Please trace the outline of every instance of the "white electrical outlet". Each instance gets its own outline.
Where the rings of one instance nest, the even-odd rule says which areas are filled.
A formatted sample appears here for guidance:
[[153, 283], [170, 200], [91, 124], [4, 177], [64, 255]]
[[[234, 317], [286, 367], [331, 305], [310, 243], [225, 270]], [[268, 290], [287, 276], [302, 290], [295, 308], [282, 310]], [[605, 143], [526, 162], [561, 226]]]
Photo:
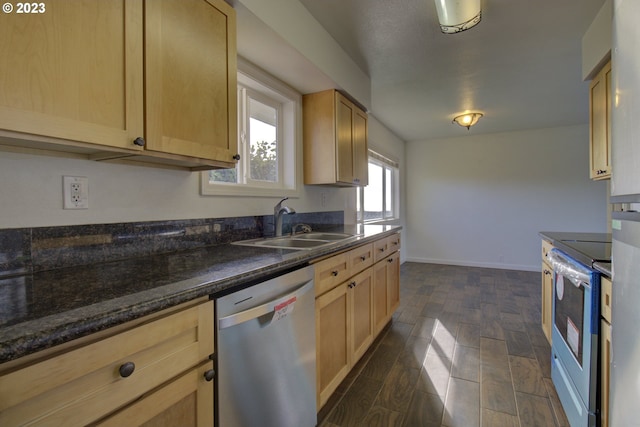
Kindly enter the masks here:
[[89, 209], [88, 198], [88, 178], [86, 177], [63, 176], [63, 209]]

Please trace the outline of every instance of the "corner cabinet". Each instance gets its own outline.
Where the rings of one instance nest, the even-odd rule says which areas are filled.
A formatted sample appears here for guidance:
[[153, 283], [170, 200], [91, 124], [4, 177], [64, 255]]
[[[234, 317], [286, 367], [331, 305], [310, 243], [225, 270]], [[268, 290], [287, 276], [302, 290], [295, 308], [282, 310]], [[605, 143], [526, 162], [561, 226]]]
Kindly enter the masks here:
[[[399, 285], [399, 234], [394, 234], [372, 243], [360, 246], [351, 250], [320, 261], [315, 264], [316, 319], [317, 400], [318, 410], [324, 405], [353, 367], [369, 348], [382, 329], [389, 321], [400, 300]], [[376, 261], [375, 250], [385, 247], [386, 254]]]
[[0, 366], [0, 425], [32, 425], [53, 426], [57, 425], [152, 426], [176, 425], [187, 426], [212, 426], [214, 417], [214, 375], [212, 357], [214, 346], [213, 302], [204, 299], [190, 303], [99, 333], [100, 337], [91, 336], [70, 343], [62, 350], [55, 348], [34, 354], [25, 361], [19, 359]]
[[235, 10], [222, 0], [190, 0], [179, 3], [165, 0], [116, 0], [107, 2], [52, 0], [42, 4], [47, 9], [43, 14], [7, 15], [0, 29], [0, 111], [0, 145], [69, 153], [78, 157], [96, 160], [112, 160], [123, 159], [173, 165], [198, 169], [233, 166], [236, 141], [236, 39]]
[[610, 179], [611, 175], [611, 111], [612, 107], [611, 88], [611, 62], [607, 62], [590, 83], [590, 178], [595, 180], [606, 179]]
[[361, 108], [342, 94], [335, 90], [329, 90], [303, 96], [304, 184], [320, 184], [342, 186], [366, 186], [368, 182], [368, 148], [367, 144], [368, 134], [367, 126], [368, 116]]

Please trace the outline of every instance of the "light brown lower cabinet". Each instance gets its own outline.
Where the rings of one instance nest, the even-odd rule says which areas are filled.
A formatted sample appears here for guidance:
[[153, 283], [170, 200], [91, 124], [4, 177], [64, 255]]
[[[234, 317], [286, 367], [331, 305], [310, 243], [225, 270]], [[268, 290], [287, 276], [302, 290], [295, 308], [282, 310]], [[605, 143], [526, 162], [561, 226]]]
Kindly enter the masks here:
[[[400, 256], [399, 251], [399, 235], [388, 241], [394, 252], [372, 265], [354, 275], [353, 271], [344, 268], [344, 260], [364, 256], [372, 251], [359, 247], [316, 263], [316, 329], [317, 361], [317, 408], [321, 408], [344, 379], [352, 368], [368, 349], [377, 335], [388, 322], [400, 302], [399, 283]], [[331, 283], [338, 277], [344, 277], [340, 284]], [[387, 243], [378, 241], [368, 248]], [[380, 240], [387, 241], [388, 237]]]
[[400, 257], [400, 253], [395, 253], [376, 263], [373, 268], [374, 282], [373, 301], [374, 331], [376, 335], [383, 329], [390, 319], [393, 313], [398, 307], [400, 302], [399, 283]]
[[547, 255], [553, 247], [552, 243], [542, 239], [542, 242], [541, 287], [541, 323], [542, 329], [550, 345], [552, 341], [552, 320], [553, 288], [553, 269], [548, 260], [547, 259]]
[[542, 298], [541, 319], [543, 332], [551, 345], [552, 337], [552, 314], [553, 292], [553, 272], [551, 267], [547, 263], [542, 262], [541, 272], [542, 270], [541, 283], [542, 288], [541, 291]]
[[[100, 334], [99, 340], [91, 336], [71, 344], [62, 351], [54, 349], [21, 364], [0, 365], [0, 426], [28, 425], [41, 426], [57, 426], [99, 424], [136, 426], [149, 425], [211, 426], [213, 421], [213, 363], [210, 358], [214, 348], [213, 302], [205, 299], [177, 307]], [[178, 423], [171, 422], [180, 419]]]

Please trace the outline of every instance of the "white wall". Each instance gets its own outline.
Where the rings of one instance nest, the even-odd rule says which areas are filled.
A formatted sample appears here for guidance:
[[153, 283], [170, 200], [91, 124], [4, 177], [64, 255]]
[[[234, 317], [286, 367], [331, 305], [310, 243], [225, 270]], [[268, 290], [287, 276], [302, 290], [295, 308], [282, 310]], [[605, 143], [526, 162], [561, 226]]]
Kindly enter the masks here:
[[[277, 199], [265, 197], [225, 197], [200, 195], [200, 173], [177, 170], [118, 164], [103, 163], [85, 160], [0, 151], [0, 228], [13, 228], [126, 222], [243, 216], [252, 215], [271, 215]], [[355, 223], [355, 190], [351, 188], [335, 188], [323, 186], [305, 186], [300, 182], [300, 197], [285, 202], [298, 212], [345, 211], [345, 223]], [[62, 210], [62, 179], [64, 175], [89, 177], [89, 210]], [[372, 146], [384, 154], [404, 162], [404, 144], [372, 117], [368, 131]], [[301, 137], [297, 144], [301, 151]]]
[[537, 271], [540, 267], [540, 244], [539, 231], [574, 231], [607, 232], [607, 219], [606, 182], [592, 182], [588, 176], [588, 125], [473, 136], [473, 128], [466, 137], [410, 142], [406, 144], [407, 174], [407, 232], [405, 241], [409, 260], [414, 261]]
[[[93, 161], [7, 152], [0, 152], [0, 228], [11, 228], [143, 221], [263, 215], [272, 214], [277, 198], [268, 198], [200, 196], [199, 172], [193, 172], [128, 165], [101, 163]], [[351, 189], [306, 186], [302, 186], [300, 198], [293, 198], [286, 203], [300, 212], [345, 210], [350, 204]], [[89, 210], [62, 210], [62, 175], [83, 176], [89, 177]], [[321, 192], [326, 194], [324, 206], [321, 201]]]

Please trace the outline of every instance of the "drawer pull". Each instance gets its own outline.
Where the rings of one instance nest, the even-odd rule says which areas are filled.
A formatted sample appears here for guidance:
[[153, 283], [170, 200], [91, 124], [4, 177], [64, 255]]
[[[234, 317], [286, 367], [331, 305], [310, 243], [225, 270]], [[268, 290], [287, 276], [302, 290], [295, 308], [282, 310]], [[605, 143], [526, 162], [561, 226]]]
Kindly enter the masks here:
[[379, 250], [380, 252], [384, 252], [385, 250], [385, 248], [380, 248]]
[[366, 256], [362, 256], [359, 258], [363, 261], [367, 260], [366, 259]]
[[331, 275], [335, 277], [338, 275], [338, 271], [335, 271], [335, 270], [331, 272]]
[[121, 377], [124, 378], [128, 377], [133, 374], [133, 373], [135, 369], [135, 364], [132, 362], [127, 362], [120, 366], [119, 371]]
[[207, 382], [208, 382], [212, 381], [215, 377], [215, 371], [214, 369], [210, 369], [204, 373], [204, 377]]
[[356, 287], [357, 283], [354, 281], [355, 282], [351, 282], [348, 286], [348, 288], [352, 289]]
[[387, 261], [388, 263], [392, 263], [393, 262], [393, 258], [389, 258]]
[[138, 137], [134, 139], [133, 144], [139, 146], [143, 147], [145, 146], [145, 142], [144, 138], [140, 137]]

